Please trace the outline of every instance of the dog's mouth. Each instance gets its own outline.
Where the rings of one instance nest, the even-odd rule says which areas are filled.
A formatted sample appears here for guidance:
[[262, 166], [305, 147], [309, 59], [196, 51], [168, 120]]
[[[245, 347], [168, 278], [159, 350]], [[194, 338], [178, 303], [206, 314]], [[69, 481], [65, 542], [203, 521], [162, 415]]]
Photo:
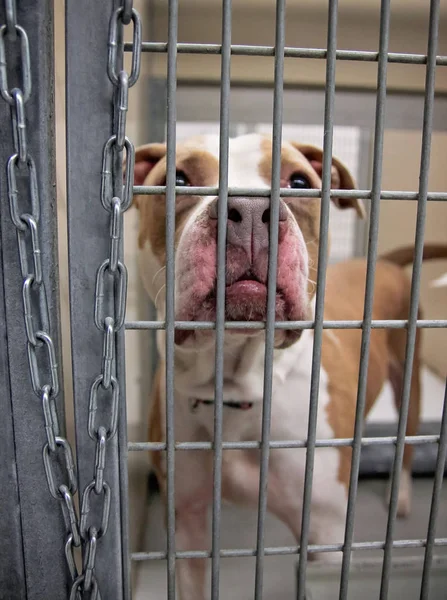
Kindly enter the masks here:
[[259, 296], [266, 297], [267, 289], [266, 283], [260, 280], [260, 278], [254, 275], [250, 270], [242, 275], [234, 282], [227, 283], [226, 288], [226, 298], [227, 302], [247, 300], [256, 300]]
[[[227, 277], [225, 293], [226, 320], [245, 320], [249, 321], [265, 319], [267, 296], [267, 282], [263, 280], [249, 269], [244, 273], [235, 279]], [[207, 298], [210, 303], [216, 303], [216, 287], [215, 285]], [[277, 295], [282, 295], [278, 289]]]
[[[251, 271], [247, 271], [235, 279], [227, 280], [225, 290], [225, 321], [261, 321], [265, 322], [267, 306], [267, 283]], [[194, 316], [192, 320], [202, 320], [215, 321], [216, 317], [217, 293], [217, 282], [214, 282], [214, 286], [202, 303], [198, 311]], [[277, 286], [275, 320], [287, 320], [290, 306], [280, 288]], [[176, 343], [181, 344], [188, 338], [193, 336], [194, 331], [184, 330], [176, 330]], [[238, 328], [227, 332], [233, 335], [255, 335], [259, 333], [258, 329]]]
[[[176, 283], [176, 319], [180, 321], [216, 321], [217, 283], [219, 275], [216, 262], [216, 248], [214, 236], [206, 245], [204, 241], [204, 231], [198, 228], [192, 232], [201, 236], [197, 240], [192, 234], [187, 238], [183, 237], [185, 248], [179, 254], [177, 269], [178, 277]], [[260, 251], [253, 260], [242, 247], [228, 245], [226, 252], [225, 275], [225, 322], [266, 322], [268, 293], [268, 248]], [[284, 238], [279, 245], [276, 278], [275, 321], [293, 321], [305, 318], [308, 309], [307, 282], [308, 273], [307, 264], [308, 257], [304, 244], [300, 242], [299, 236], [290, 234], [288, 238]], [[175, 342], [180, 346], [188, 339], [192, 348], [196, 342], [201, 344], [213, 338], [212, 331], [189, 329], [176, 329]], [[232, 341], [240, 335], [263, 336], [262, 329], [239, 326], [235, 328], [227, 327], [226, 337], [231, 337]], [[276, 337], [281, 338], [287, 337], [287, 343], [297, 337], [292, 330], [281, 328]]]

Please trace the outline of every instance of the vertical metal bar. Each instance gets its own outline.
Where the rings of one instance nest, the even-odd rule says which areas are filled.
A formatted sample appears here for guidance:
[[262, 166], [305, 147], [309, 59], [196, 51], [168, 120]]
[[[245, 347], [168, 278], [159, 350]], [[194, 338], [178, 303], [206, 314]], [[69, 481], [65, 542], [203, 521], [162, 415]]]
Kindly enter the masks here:
[[[0, 589], [5, 598], [12, 600], [21, 600], [26, 597], [26, 578], [23, 551], [21, 513], [16, 450], [14, 436], [14, 426], [8, 354], [5, 302], [5, 293], [2, 276], [0, 280], [0, 388], [2, 392], [0, 398], [0, 409], [2, 417], [0, 421], [0, 455], [2, 459], [0, 463], [0, 539], [9, 541], [0, 545]], [[0, 119], [3, 124], [5, 116], [9, 119], [9, 110], [4, 111], [0, 109]], [[3, 265], [2, 247], [0, 245], [0, 265]], [[3, 148], [0, 146], [0, 161], [4, 158]], [[2, 198], [6, 197], [0, 183], [0, 193]], [[0, 207], [0, 215], [4, 216], [3, 211]], [[0, 22], [4, 21], [0, 13]], [[4, 274], [1, 268], [0, 273]]]
[[[370, 158], [373, 153], [373, 146], [372, 142], [373, 134], [369, 129], [361, 129], [359, 133], [360, 137], [359, 143], [358, 162], [359, 165], [357, 179], [357, 186], [361, 189], [367, 188], [372, 174], [372, 168]], [[363, 258], [367, 256], [368, 246], [368, 240], [370, 224], [370, 216], [369, 211], [366, 219], [356, 219], [355, 223], [354, 238], [353, 256]], [[376, 96], [376, 106], [377, 104], [377, 94]], [[365, 208], [369, 208], [368, 204]]]
[[340, 600], [346, 600], [348, 595], [349, 571], [354, 530], [355, 507], [357, 492], [364, 416], [369, 358], [371, 326], [374, 292], [375, 269], [377, 254], [379, 223], [384, 131], [387, 72], [387, 57], [389, 42], [390, 8], [390, 0], [382, 0], [381, 5], [379, 54], [378, 70], [373, 168], [370, 222], [363, 324], [360, 354], [360, 361], [353, 447], [344, 542], [342, 567], [340, 585]]
[[[6, 598], [26, 598], [30, 600], [43, 600], [53, 597], [64, 597], [69, 578], [64, 558], [65, 526], [58, 503], [49, 493], [42, 457], [42, 449], [46, 440], [42, 407], [31, 386], [27, 354], [22, 299], [22, 283], [15, 230], [12, 226], [7, 199], [5, 170], [7, 160], [13, 153], [13, 139], [11, 134], [9, 107], [0, 99], [0, 170], [0, 236], [2, 247], [0, 258], [0, 276], [2, 324], [0, 328], [2, 348], [0, 370], [2, 425], [1, 441], [0, 506], [9, 513], [1, 520], [0, 533], [3, 549], [0, 553], [0, 595]], [[54, 341], [58, 365], [62, 364], [60, 357], [59, 300], [57, 250], [56, 201], [54, 184], [55, 176], [53, 34], [53, 1], [20, 0], [17, 7], [17, 22], [27, 33], [30, 45], [32, 90], [26, 106], [27, 126], [27, 146], [36, 166], [40, 204], [41, 257], [49, 307], [51, 336]], [[63, 392], [55, 399], [61, 426], [64, 430], [64, 411]], [[8, 60], [16, 55], [18, 40], [14, 42], [6, 40]], [[0, 6], [0, 24], [5, 22], [4, 2]], [[12, 492], [4, 501], [4, 492]], [[51, 573], [51, 577], [43, 577], [44, 573]], [[20, 73], [19, 60], [16, 73]], [[11, 70], [11, 84], [14, 77]]]
[[311, 378], [310, 401], [305, 476], [299, 562], [298, 569], [298, 600], [304, 600], [305, 594], [307, 550], [309, 540], [310, 516], [317, 419], [323, 325], [326, 273], [328, 258], [328, 233], [330, 202], [333, 130], [334, 113], [337, 19], [338, 0], [329, 0], [327, 46], [326, 82], [324, 125], [324, 135], [320, 229], [316, 298], [316, 304], [314, 338]]
[[419, 190], [412, 281], [409, 317], [402, 398], [399, 420], [395, 455], [393, 467], [391, 492], [381, 583], [380, 600], [385, 600], [388, 596], [394, 529], [397, 511], [397, 504], [401, 470], [404, 450], [404, 441], [410, 397], [414, 350], [417, 330], [416, 325], [418, 310], [421, 272], [428, 188], [430, 156], [434, 101], [436, 61], [439, 21], [439, 0], [431, 0], [426, 73], [424, 109]]
[[174, 368], [175, 278], [175, 208], [176, 194], [175, 190], [176, 176], [176, 79], [177, 57], [178, 17], [178, 0], [169, 0], [168, 45], [167, 90], [167, 148], [166, 215], [166, 411], [167, 475], [167, 574], [168, 600], [175, 600], [175, 469], [175, 435], [174, 412]]
[[[96, 275], [98, 267], [108, 255], [110, 239], [109, 235], [110, 215], [102, 206], [100, 198], [103, 147], [111, 134], [113, 125], [113, 87], [108, 77], [107, 68], [109, 21], [112, 11], [118, 8], [119, 0], [99, 0], [93, 4], [86, 0], [66, 0], [66, 98], [67, 120], [67, 191], [70, 281], [70, 308], [72, 331], [72, 356], [79, 488], [81, 492], [91, 480], [94, 472], [95, 444], [88, 435], [87, 428], [90, 386], [100, 371], [103, 339], [102, 333], [93, 322]], [[126, 599], [130, 594], [130, 580], [128, 568], [127, 527], [127, 491], [126, 438], [124, 370], [124, 335], [117, 335], [116, 367], [119, 378], [120, 403], [117, 435], [108, 442], [105, 478], [112, 490], [109, 526], [106, 537], [98, 542], [95, 571], [103, 598]]]
[[282, 134], [284, 61], [285, 31], [285, 0], [277, 0], [276, 7], [276, 23], [275, 48], [273, 124], [272, 143], [272, 176], [270, 206], [267, 309], [266, 320], [262, 422], [259, 494], [257, 531], [255, 583], [255, 600], [262, 600], [263, 588], [264, 553], [264, 536], [267, 501], [270, 431], [272, 392], [272, 378], [275, 326], [276, 291], [279, 223], [281, 158]]
[[220, 548], [221, 507], [222, 435], [223, 405], [225, 310], [226, 233], [227, 223], [229, 128], [230, 81], [231, 55], [231, 18], [232, 0], [224, 0], [222, 10], [222, 46], [221, 69], [220, 124], [219, 177], [218, 223], [217, 240], [217, 290], [216, 313], [215, 382], [214, 423], [214, 455], [212, 533], [212, 557], [211, 596], [212, 600], [219, 600]]
[[436, 526], [444, 474], [447, 452], [447, 382], [446, 382], [444, 398], [443, 412], [441, 423], [440, 435], [433, 487], [433, 491], [430, 512], [427, 539], [422, 577], [420, 600], [428, 600], [429, 596], [430, 574], [433, 556], [435, 533], [436, 535]]

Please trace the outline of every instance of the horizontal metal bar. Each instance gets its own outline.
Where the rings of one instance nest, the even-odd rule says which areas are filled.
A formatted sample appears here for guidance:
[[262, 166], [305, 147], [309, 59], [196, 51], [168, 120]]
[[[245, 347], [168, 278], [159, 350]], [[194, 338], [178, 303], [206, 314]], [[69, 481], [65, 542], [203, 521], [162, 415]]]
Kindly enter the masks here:
[[[290, 555], [299, 554], [299, 546], [295, 545], [289, 546], [267, 547], [263, 549], [266, 556]], [[154, 551], [150, 552], [136, 552], [131, 554], [131, 560], [135, 561], [158, 560], [163, 560], [167, 558], [167, 553], [163, 551]], [[222, 549], [219, 556], [225, 558], [242, 557], [252, 557], [256, 556], [256, 548], [248, 548], [246, 549]], [[422, 548], [426, 546], [426, 539], [407, 539], [405, 540], [398, 540], [393, 542], [393, 548], [401, 549], [418, 548]], [[308, 545], [308, 553], [327, 552], [339, 552], [343, 550], [343, 543], [338, 544], [330, 544]], [[210, 551], [197, 551], [182, 551], [176, 552], [176, 559], [188, 559], [211, 558], [212, 554]], [[352, 550], [370, 550], [383, 549], [385, 546], [385, 541], [373, 541], [369, 542], [356, 542], [352, 544]], [[438, 538], [434, 540], [434, 545], [440, 547], [447, 546], [447, 538]]]
[[[163, 442], [130, 442], [128, 445], [128, 451], [162, 451], [166, 450], [166, 444]], [[270, 449], [288, 449], [307, 448], [307, 440], [274, 440], [269, 442]], [[244, 441], [242, 442], [222, 442], [222, 449], [227, 450], [236, 450], [261, 449], [261, 441]], [[336, 438], [334, 439], [324, 439], [316, 440], [316, 448], [353, 446], [354, 438]], [[405, 443], [409, 445], [422, 445], [435, 443], [439, 443], [440, 435], [433, 434], [429, 435], [405, 436]], [[215, 445], [211, 442], [177, 442], [175, 445], [175, 450], [212, 450]], [[374, 446], [392, 444], [396, 444], [397, 436], [384, 436], [382, 437], [370, 437], [362, 438], [361, 443], [362, 446]]]
[[[363, 320], [328, 320], [323, 322], [323, 329], [362, 329], [363, 325]], [[126, 330], [161, 330], [166, 328], [165, 321], [129, 321], [125, 323]], [[211, 330], [215, 329], [215, 322], [211, 321], [175, 321], [175, 328], [181, 330]], [[229, 330], [250, 329], [265, 329], [265, 322], [255, 321], [226, 321], [225, 328]], [[370, 325], [374, 329], [402, 329], [408, 327], [408, 320], [373, 320]], [[274, 323], [276, 329], [314, 329], [314, 321], [278, 321]], [[447, 319], [435, 319], [427, 320], [421, 319], [416, 322], [417, 328], [447, 328]]]
[[[276, 54], [274, 46], [248, 45], [231, 45], [231, 54], [235, 56], [249, 56], [272, 57]], [[220, 55], [223, 47], [219, 44], [179, 43], [176, 50], [180, 54], [185, 54]], [[327, 49], [308, 48], [286, 47], [284, 51], [284, 57], [289, 58], [327, 59]], [[371, 62], [378, 62], [379, 52], [367, 51], [336, 50], [336, 60]], [[428, 55], [409, 53], [388, 53], [388, 62], [404, 64], [426, 64]], [[167, 53], [167, 43], [159, 42], [143, 42], [141, 47], [143, 52], [152, 53]], [[441, 66], [447, 66], [447, 56], [440, 55], [436, 57], [436, 65]], [[133, 43], [125, 43], [125, 51], [129, 52], [133, 51]]]
[[[219, 191], [219, 187], [201, 186], [176, 186], [175, 190], [178, 195], [191, 195], [214, 196], [218, 195]], [[228, 196], [265, 197], [271, 197], [271, 188], [254, 188], [230, 187], [228, 190]], [[280, 196], [286, 198], [321, 198], [321, 190], [317, 189], [310, 189], [303, 190], [287, 188], [280, 188]], [[342, 198], [370, 199], [372, 194], [371, 190], [345, 190], [331, 189], [329, 193], [331, 197]], [[382, 191], [380, 194], [380, 200], [418, 200], [419, 192], [415, 191], [399, 191]], [[164, 195], [166, 192], [166, 186], [134, 186], [133, 191], [135, 195]], [[447, 201], [447, 192], [432, 192], [427, 195], [428, 201]]]

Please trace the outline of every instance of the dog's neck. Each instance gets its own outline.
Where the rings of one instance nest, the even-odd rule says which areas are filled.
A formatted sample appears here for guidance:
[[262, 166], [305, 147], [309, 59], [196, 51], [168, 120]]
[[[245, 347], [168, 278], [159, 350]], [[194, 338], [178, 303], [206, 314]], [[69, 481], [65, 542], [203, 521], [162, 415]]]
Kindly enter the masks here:
[[[224, 399], [250, 399], [254, 401], [262, 400], [263, 392], [263, 375], [265, 355], [265, 332], [261, 331], [257, 336], [247, 337], [226, 333], [224, 341]], [[204, 346], [194, 350], [175, 346], [175, 389], [179, 395], [203, 399], [213, 398], [215, 386], [215, 339], [213, 335]], [[312, 337], [312, 331], [304, 331], [302, 337], [289, 348], [285, 349], [275, 349], [273, 353], [273, 362], [274, 384], [283, 382], [293, 368], [299, 368], [300, 358], [311, 349]], [[165, 357], [165, 331], [158, 331], [158, 346], [161, 357]]]

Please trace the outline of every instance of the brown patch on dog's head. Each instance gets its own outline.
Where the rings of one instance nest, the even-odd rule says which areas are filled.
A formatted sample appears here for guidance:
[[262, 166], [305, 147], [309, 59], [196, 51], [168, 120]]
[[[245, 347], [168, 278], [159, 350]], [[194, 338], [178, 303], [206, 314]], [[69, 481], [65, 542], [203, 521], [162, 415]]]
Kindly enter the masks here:
[[[166, 233], [165, 229], [166, 215], [166, 198], [164, 194], [158, 195], [140, 195], [135, 198], [135, 203], [140, 212], [138, 244], [141, 249], [148, 241], [154, 254], [163, 266], [165, 262], [166, 246]], [[218, 177], [218, 162], [215, 157], [204, 150], [180, 145], [177, 149], [176, 156], [176, 168], [177, 172], [181, 171], [186, 177], [189, 186], [208, 186], [216, 184]], [[162, 186], [166, 184], [166, 144], [148, 144], [137, 149], [135, 164], [135, 185], [147, 185]], [[185, 195], [176, 195], [176, 210], [175, 241], [176, 247], [182, 230], [188, 216], [199, 200], [199, 196]]]
[[[290, 187], [290, 178], [297, 173], [306, 177], [312, 189], [320, 189], [323, 157], [323, 151], [319, 148], [311, 145], [294, 142], [284, 142], [281, 151], [281, 187]], [[309, 259], [309, 282], [308, 289], [310, 298], [314, 295], [317, 273], [321, 200], [317, 198], [302, 198], [283, 198], [289, 208], [293, 214], [302, 232], [306, 242]], [[331, 189], [355, 189], [355, 181], [346, 166], [334, 156], [332, 161], [331, 180]], [[262, 143], [263, 158], [259, 166], [259, 173], [267, 184], [271, 185], [272, 153], [272, 141], [267, 136]], [[359, 216], [363, 218], [365, 214], [365, 210], [361, 201], [357, 199], [331, 198], [336, 206], [343, 209], [354, 208]]]
[[[347, 167], [337, 158], [333, 156], [331, 171], [331, 189], [345, 189], [343, 190], [355, 189], [356, 185], [353, 177]], [[305, 156], [321, 180], [323, 163], [323, 150], [313, 145], [290, 142], [299, 152]], [[361, 200], [354, 198], [332, 198], [332, 200], [338, 208], [343, 209], [354, 208], [361, 219], [366, 218], [366, 212], [363, 204]]]

